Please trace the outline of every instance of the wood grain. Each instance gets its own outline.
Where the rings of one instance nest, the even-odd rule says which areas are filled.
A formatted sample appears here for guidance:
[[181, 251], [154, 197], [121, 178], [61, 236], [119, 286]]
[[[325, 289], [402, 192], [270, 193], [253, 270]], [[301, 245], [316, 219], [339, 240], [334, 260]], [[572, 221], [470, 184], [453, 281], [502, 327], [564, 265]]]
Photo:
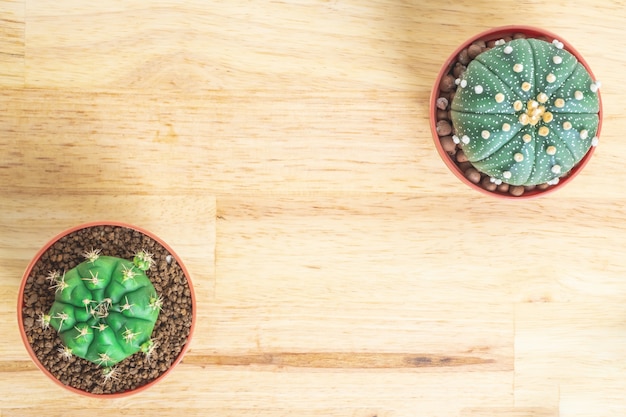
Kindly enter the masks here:
[[[623, 166], [626, 96], [619, 93], [626, 64], [623, 1], [519, 2], [387, 0], [174, 1], [114, 0], [98, 2], [35, 0], [0, 0], [0, 335], [0, 417], [84, 416], [87, 412], [122, 416], [363, 417], [622, 417], [626, 415], [625, 316], [626, 171]], [[121, 220], [152, 230], [172, 246], [190, 270], [198, 304], [196, 329], [188, 354], [171, 375], [144, 393], [116, 400], [97, 400], [64, 392], [33, 365], [20, 339], [15, 308], [21, 277], [29, 261], [47, 240], [66, 228], [91, 220]], [[439, 66], [462, 40], [490, 27], [519, 23], [547, 28], [573, 44], [603, 83], [604, 122], [599, 147], [584, 172], [561, 191], [537, 200], [518, 202], [492, 200], [467, 188], [447, 170], [434, 148], [428, 123], [428, 97]]]
[[283, 352], [273, 353], [258, 355], [232, 355], [228, 356], [222, 355], [192, 355], [184, 362], [191, 364], [230, 366], [269, 366], [281, 368], [286, 368], [347, 369], [400, 369], [467, 366], [488, 364], [494, 362], [492, 359], [484, 359], [476, 356], [454, 357], [441, 355], [388, 353], [349, 353], [339, 352], [317, 353], [295, 353]]
[[20, 1], [2, 0], [0, 3], [0, 85], [4, 86], [23, 87], [25, 80], [25, 22], [24, 3]]

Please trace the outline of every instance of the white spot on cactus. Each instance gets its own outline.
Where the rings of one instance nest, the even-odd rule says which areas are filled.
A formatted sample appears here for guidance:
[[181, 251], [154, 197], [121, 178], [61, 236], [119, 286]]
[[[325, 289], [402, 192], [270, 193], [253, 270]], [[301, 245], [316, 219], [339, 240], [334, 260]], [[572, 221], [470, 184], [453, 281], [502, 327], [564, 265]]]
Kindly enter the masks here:
[[523, 64], [519, 63], [516, 63], [513, 67], [513, 71], [517, 73], [518, 73], [522, 72], [524, 68]]
[[510, 179], [512, 175], [513, 174], [509, 171], [504, 171], [502, 174], [502, 176], [506, 179]]
[[557, 150], [557, 148], [556, 147], [551, 145], [546, 148], [546, 152], [547, 154], [552, 156], [556, 154]]
[[459, 144], [460, 142], [460, 138], [458, 136], [454, 135], [453, 134], [452, 139], [455, 144]]
[[474, 88], [475, 93], [477, 94], [481, 94], [483, 91], [483, 87], [480, 85], [476, 85]]
[[494, 177], [490, 177], [490, 182], [495, 184], [498, 185], [502, 184], [502, 180]]
[[503, 50], [504, 54], [507, 54], [508, 55], [512, 53], [513, 49], [511, 45], [507, 45]]
[[561, 64], [563, 60], [562, 61], [562, 57], [555, 55], [552, 59], [553, 63], [557, 65]]
[[595, 135], [592, 139], [591, 144], [594, 148], [595, 147], [597, 146], [599, 142], [599, 138], [596, 136]]
[[552, 165], [551, 172], [555, 174], [560, 174], [561, 172], [561, 166], [557, 164], [553, 166]]
[[514, 160], [517, 162], [522, 162], [524, 160], [524, 156], [523, 154], [518, 152], [514, 154]]
[[497, 103], [502, 103], [505, 99], [505, 98], [504, 94], [500, 93], [497, 93], [494, 98]]
[[548, 183], [546, 184], [550, 185], [554, 185], [558, 184], [560, 180], [558, 179], [560, 178], [555, 178], [546, 182]]
[[578, 90], [577, 89], [574, 94], [575, 99], [580, 101], [581, 100], [583, 99], [583, 95], [582, 91]]
[[470, 139], [467, 135], [463, 135], [465, 136], [462, 136], [461, 140], [464, 144], [468, 144], [470, 143]]
[[596, 93], [599, 89], [601, 86], [601, 82], [597, 80], [590, 85], [590, 90], [594, 93]]
[[549, 73], [546, 77], [546, 81], [549, 83], [552, 83], [556, 81], [556, 77], [553, 73]]
[[460, 87], [463, 88], [467, 87], [467, 80], [464, 79], [460, 81]]
[[460, 85], [461, 81], [461, 79], [460, 78], [456, 78], [455, 80], [455, 84], [458, 86]]
[[524, 143], [528, 143], [531, 142], [532, 138], [533, 137], [529, 134], [524, 134], [522, 138]]
[[506, 123], [503, 123], [502, 127], [502, 131], [506, 132], [510, 131], [511, 127], [510, 124]]
[[557, 98], [554, 102], [555, 107], [559, 108], [563, 108], [565, 105], [565, 103], [564, 99], [560, 98]]
[[583, 138], [583, 140], [588, 138], [588, 131], [585, 129], [584, 129], [580, 131], [579, 135], [582, 140]]
[[481, 133], [481, 137], [484, 139], [489, 139], [490, 135], [490, 132], [487, 130], [483, 130]]
[[571, 122], [567, 121], [565, 121], [562, 126], [564, 130], [568, 131], [568, 130], [572, 129], [572, 125]]
[[562, 49], [564, 48], [564, 44], [561, 42], [555, 39], [552, 43], [557, 49]]

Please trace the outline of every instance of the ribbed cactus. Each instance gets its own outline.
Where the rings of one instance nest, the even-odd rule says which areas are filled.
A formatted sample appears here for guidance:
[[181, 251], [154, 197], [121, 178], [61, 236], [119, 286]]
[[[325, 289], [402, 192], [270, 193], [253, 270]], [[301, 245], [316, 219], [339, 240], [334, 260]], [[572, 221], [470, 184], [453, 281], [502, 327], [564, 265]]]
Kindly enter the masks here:
[[112, 366], [140, 350], [150, 354], [155, 343], [150, 338], [162, 305], [162, 301], [145, 272], [152, 262], [151, 255], [143, 251], [138, 253], [132, 262], [124, 259], [107, 256], [100, 256], [98, 249], [84, 254], [88, 259], [65, 273], [51, 272], [48, 278], [56, 292], [54, 302], [49, 312], [40, 319], [43, 326], [50, 325], [57, 331], [64, 346], [60, 350], [65, 357], [78, 356], [105, 367], [104, 378], [113, 376]]
[[498, 41], [497, 46], [478, 55], [469, 65], [462, 77], [457, 80], [458, 88], [451, 105], [451, 117], [455, 134], [453, 140], [460, 145], [468, 159], [476, 169], [490, 176], [492, 182], [519, 185], [555, 184], [580, 161], [591, 147], [597, 144], [599, 101], [597, 93], [599, 83], [593, 80], [583, 65], [556, 40], [551, 43], [535, 39], [518, 39], [508, 42]]

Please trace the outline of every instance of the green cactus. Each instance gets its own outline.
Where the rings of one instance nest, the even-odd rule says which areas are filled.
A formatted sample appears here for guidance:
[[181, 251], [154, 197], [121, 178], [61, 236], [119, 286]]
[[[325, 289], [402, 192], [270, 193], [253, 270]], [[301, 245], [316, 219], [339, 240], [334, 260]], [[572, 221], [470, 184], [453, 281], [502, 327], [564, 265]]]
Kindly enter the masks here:
[[141, 350], [145, 352], [155, 345], [151, 336], [162, 305], [162, 301], [145, 272], [153, 261], [150, 255], [143, 251], [137, 255], [134, 262], [115, 257], [101, 256], [99, 249], [85, 254], [87, 260], [63, 274], [54, 271], [47, 277], [52, 283], [51, 288], [55, 289], [55, 300], [48, 314], [41, 316], [40, 321], [43, 327], [51, 326], [57, 331], [63, 344], [59, 351], [63, 357], [69, 358], [75, 355], [105, 367], [104, 377], [110, 379], [113, 375], [110, 367]]
[[497, 46], [478, 55], [468, 66], [461, 79], [457, 79], [458, 88], [451, 105], [451, 117], [455, 134], [453, 138], [476, 169], [490, 176], [492, 182], [519, 185], [555, 184], [577, 164], [597, 141], [599, 102], [598, 94], [599, 82], [593, 80], [583, 65], [556, 40], [551, 43], [536, 39], [517, 39], [508, 42], [498, 41]]

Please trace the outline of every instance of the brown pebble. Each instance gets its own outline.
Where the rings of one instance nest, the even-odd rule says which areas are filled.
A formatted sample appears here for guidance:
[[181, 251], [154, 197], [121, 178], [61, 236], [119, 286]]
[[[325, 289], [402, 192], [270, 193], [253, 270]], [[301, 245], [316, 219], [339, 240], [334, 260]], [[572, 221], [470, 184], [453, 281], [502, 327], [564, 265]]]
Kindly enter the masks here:
[[544, 184], [540, 184], [535, 187], [539, 190], [545, 190], [550, 187], [550, 185], [546, 183], [542, 183]]
[[468, 168], [464, 173], [465, 177], [471, 182], [475, 184], [479, 183], [481, 179], [481, 175], [479, 171], [474, 168]]
[[524, 187], [526, 191], [531, 191], [535, 189], [536, 187], [536, 185], [528, 185], [524, 186]]
[[448, 106], [449, 103], [447, 98], [445, 97], [439, 97], [436, 102], [436, 105], [438, 109], [442, 110], [446, 110]]
[[453, 90], [455, 86], [455, 80], [453, 76], [449, 74], [448, 74], [444, 76], [443, 76], [440, 82], [440, 90], [444, 92], [449, 92]]
[[29, 295], [27, 300], [26, 303], [27, 305], [31, 306], [35, 305], [38, 301], [39, 296], [35, 293]]
[[442, 136], [450, 135], [452, 132], [452, 127], [450, 123], [446, 120], [441, 120], [437, 122], [436, 126], [436, 130], [439, 135]]
[[27, 317], [23, 319], [23, 324], [26, 329], [30, 329], [33, 327], [34, 323], [34, 319], [31, 317]]
[[463, 150], [459, 149], [456, 153], [455, 159], [460, 163], [469, 161]]
[[509, 184], [505, 183], [502, 183], [497, 186], [497, 191], [504, 193], [508, 192], [510, 187]]
[[509, 193], [512, 195], [517, 197], [523, 195], [525, 191], [525, 187], [523, 186], [516, 186], [514, 185], [509, 187]]
[[469, 56], [468, 49], [469, 48], [465, 48], [459, 53], [458, 60], [461, 64], [466, 65], [468, 65], [471, 60]]
[[471, 168], [473, 168], [472, 164], [468, 161], [466, 162], [458, 163], [459, 168], [464, 172]]
[[456, 145], [453, 140], [451, 136], [444, 136], [440, 138], [440, 142], [444, 151], [450, 154], [454, 154], [456, 149]]
[[459, 78], [463, 75], [467, 68], [467, 67], [459, 62], [457, 62], [453, 68], [453, 74], [455, 78]]
[[489, 176], [484, 176], [481, 181], [481, 186], [488, 191], [494, 191], [497, 189], [497, 185], [493, 182], [492, 183]]
[[483, 48], [480, 47], [480, 46], [473, 44], [469, 46], [468, 50], [468, 54], [470, 59], [474, 59], [481, 53]]
[[473, 45], [476, 45], [482, 48], [485, 48], [487, 44], [486, 43], [484, 40], [478, 40], [473, 42]]
[[487, 43], [487, 48], [492, 48], [496, 46], [496, 40], [492, 40], [488, 42]]
[[441, 120], [445, 119], [448, 120], [449, 118], [449, 112], [446, 110], [442, 110], [438, 109], [437, 112], [437, 120]]
[[516, 33], [513, 35], [513, 39], [525, 39], [526, 37], [527, 36], [523, 33]]

